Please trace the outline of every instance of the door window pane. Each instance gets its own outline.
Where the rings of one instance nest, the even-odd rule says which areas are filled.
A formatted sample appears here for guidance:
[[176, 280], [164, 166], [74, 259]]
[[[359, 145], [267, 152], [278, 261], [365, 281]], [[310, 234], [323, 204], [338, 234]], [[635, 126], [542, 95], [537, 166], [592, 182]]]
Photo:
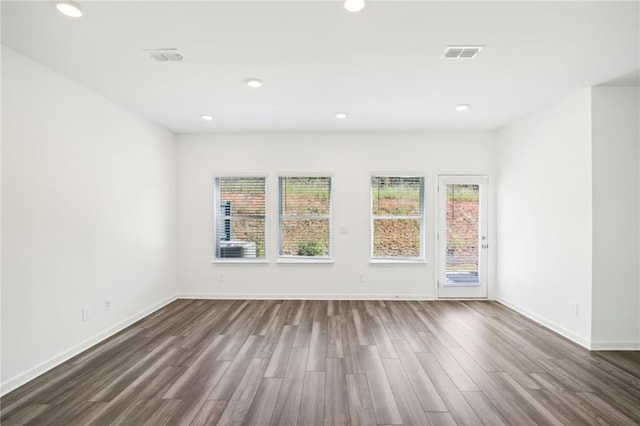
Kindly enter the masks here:
[[479, 248], [480, 202], [479, 198], [480, 192], [480, 185], [462, 184], [446, 184], [446, 278], [448, 283], [477, 283], [479, 270]]

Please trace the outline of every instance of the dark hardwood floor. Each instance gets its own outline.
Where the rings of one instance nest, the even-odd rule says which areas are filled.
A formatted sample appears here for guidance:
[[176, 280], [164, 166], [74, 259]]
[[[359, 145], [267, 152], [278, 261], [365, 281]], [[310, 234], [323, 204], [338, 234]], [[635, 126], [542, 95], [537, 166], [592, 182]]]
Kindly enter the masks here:
[[640, 423], [640, 352], [589, 352], [495, 302], [468, 301], [406, 302], [356, 301], [285, 301], [179, 300], [2, 398], [2, 425], [79, 424], [181, 425], [230, 424], [318, 425], [322, 424], [385, 425], [400, 424], [465, 425], [602, 424], [631, 425]]

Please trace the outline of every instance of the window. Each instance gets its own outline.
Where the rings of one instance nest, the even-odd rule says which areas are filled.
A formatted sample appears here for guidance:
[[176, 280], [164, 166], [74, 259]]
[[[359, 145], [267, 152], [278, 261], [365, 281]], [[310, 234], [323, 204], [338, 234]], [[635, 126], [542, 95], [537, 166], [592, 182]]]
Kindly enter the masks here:
[[312, 257], [327, 258], [331, 256], [331, 177], [280, 177], [279, 181], [280, 193], [280, 257], [297, 257], [308, 258]]
[[225, 259], [232, 258], [249, 260], [266, 257], [265, 242], [265, 177], [215, 177], [215, 259]]
[[423, 226], [424, 220], [424, 177], [386, 176], [373, 176], [371, 181], [372, 197], [372, 259], [379, 259], [416, 260], [424, 258]]

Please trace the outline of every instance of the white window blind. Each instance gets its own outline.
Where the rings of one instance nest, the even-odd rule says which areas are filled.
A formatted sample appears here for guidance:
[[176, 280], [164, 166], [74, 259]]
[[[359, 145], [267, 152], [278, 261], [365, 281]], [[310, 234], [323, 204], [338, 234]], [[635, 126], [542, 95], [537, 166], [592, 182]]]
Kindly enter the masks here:
[[379, 259], [419, 259], [424, 257], [423, 227], [424, 219], [424, 178], [409, 176], [373, 176], [371, 181], [372, 197], [372, 258]]
[[265, 241], [265, 177], [215, 177], [215, 254], [217, 259], [232, 258], [266, 258]]
[[287, 257], [331, 257], [331, 177], [280, 177], [279, 181], [280, 203], [280, 256]]

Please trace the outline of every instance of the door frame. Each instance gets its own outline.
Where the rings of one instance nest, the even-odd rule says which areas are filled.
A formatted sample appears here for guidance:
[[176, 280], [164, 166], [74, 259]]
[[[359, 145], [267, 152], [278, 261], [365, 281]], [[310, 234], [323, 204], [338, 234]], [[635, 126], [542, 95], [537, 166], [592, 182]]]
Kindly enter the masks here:
[[[489, 177], [487, 173], [467, 174], [443, 174], [437, 175], [437, 212], [436, 241], [436, 272], [437, 299], [488, 299], [489, 235]], [[479, 212], [480, 216], [480, 228], [478, 245], [480, 249], [479, 270], [479, 284], [466, 285], [462, 284], [446, 285], [446, 195], [445, 184], [476, 184], [480, 186]]]

